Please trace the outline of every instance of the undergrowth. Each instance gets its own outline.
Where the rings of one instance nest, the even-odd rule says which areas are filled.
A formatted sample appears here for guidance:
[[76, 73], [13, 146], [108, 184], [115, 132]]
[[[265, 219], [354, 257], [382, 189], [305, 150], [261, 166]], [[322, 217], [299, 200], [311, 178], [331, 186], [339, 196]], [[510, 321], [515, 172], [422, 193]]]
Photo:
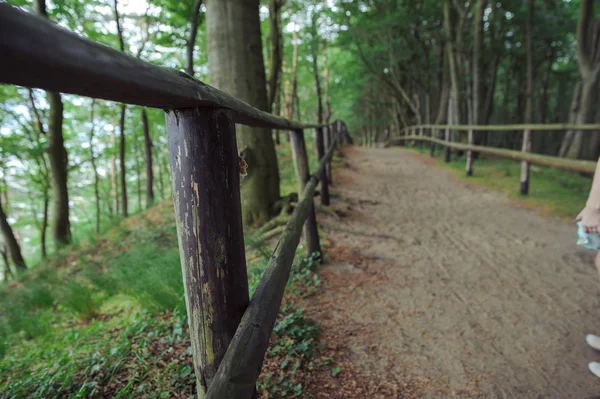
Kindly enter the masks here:
[[[190, 347], [176, 234], [170, 202], [154, 206], [148, 211], [124, 220], [101, 235], [79, 240], [75, 246], [59, 251], [50, 260], [0, 288], [0, 398], [138, 398], [195, 397], [196, 386]], [[300, 375], [303, 370], [312, 370], [326, 362], [315, 360], [319, 349], [317, 327], [292, 305], [288, 304], [280, 310], [267, 355], [269, 364], [277, 364], [278, 373], [267, 370], [257, 384], [259, 393], [266, 392], [270, 398], [298, 396], [305, 394]], [[293, 296], [313, 295], [320, 282], [314, 270], [320, 259], [314, 256], [294, 262], [287, 291]], [[253, 252], [248, 267], [250, 295], [254, 292], [271, 256], [272, 246], [256, 233], [246, 232], [246, 248]], [[290, 145], [282, 145], [277, 149], [282, 154], [282, 191], [295, 189], [292, 160], [285, 153]]]
[[[0, 398], [32, 398], [137, 397], [141, 395], [148, 398], [172, 397], [172, 392], [192, 398], [195, 391], [195, 379], [192, 365], [178, 254], [176, 250], [142, 244], [105, 259], [102, 263], [86, 268], [68, 280], [65, 275], [46, 270], [35, 279], [21, 282], [10, 290], [2, 290], [0, 301], [3, 310], [0, 325], [2, 357], [0, 361]], [[267, 356], [280, 360], [280, 372], [267, 374], [257, 385], [260, 390], [268, 391], [271, 397], [299, 396], [304, 390], [296, 375], [303, 368], [313, 369], [318, 366], [313, 360], [319, 350], [316, 326], [304, 317], [300, 309], [286, 304], [281, 310], [274, 328], [272, 340]], [[311, 295], [320, 283], [314, 269], [318, 263], [318, 256], [294, 262], [289, 287], [296, 295]], [[267, 259], [263, 257], [259, 265], [249, 265], [249, 284], [254, 290], [267, 264]]]

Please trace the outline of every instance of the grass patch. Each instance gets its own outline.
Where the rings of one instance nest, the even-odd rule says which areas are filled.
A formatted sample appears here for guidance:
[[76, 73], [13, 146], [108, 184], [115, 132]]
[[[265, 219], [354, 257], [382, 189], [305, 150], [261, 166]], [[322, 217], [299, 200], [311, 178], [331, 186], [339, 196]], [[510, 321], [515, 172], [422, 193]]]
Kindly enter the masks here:
[[[454, 153], [451, 163], [447, 164], [443, 162], [443, 152], [438, 146], [435, 159], [438, 165], [450, 168], [454, 175], [472, 183], [505, 193], [516, 202], [545, 216], [555, 216], [569, 218], [573, 218], [584, 208], [591, 186], [592, 180], [578, 174], [531, 164], [529, 196], [520, 196], [520, 173], [521, 163], [514, 161], [482, 155], [475, 161], [473, 167], [474, 174], [471, 178], [465, 175], [466, 156], [457, 157]], [[424, 155], [429, 153], [429, 146], [424, 145], [421, 150], [417, 147], [411, 149]]]

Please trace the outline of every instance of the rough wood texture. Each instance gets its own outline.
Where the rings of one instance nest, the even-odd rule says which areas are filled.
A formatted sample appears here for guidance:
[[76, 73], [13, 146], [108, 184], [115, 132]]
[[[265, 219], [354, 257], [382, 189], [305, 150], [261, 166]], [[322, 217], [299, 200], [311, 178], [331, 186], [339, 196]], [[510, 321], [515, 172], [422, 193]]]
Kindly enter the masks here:
[[168, 111], [166, 116], [172, 177], [173, 195], [187, 311], [199, 397], [202, 398], [215, 374], [249, 302], [239, 188], [239, 161], [235, 138], [235, 126], [225, 110], [181, 109]]
[[[468, 152], [467, 150], [466, 167], [466, 175], [468, 176], [472, 176], [473, 174], [473, 152], [469, 150]], [[469, 146], [473, 146], [473, 130], [469, 130], [468, 133], [468, 142]]]
[[[324, 139], [324, 148], [329, 148], [332, 140], [332, 125], [327, 125], [329, 126], [323, 127]], [[330, 184], [332, 183], [331, 164], [331, 158], [330, 160], [326, 165], [326, 174], [328, 183]]]
[[273, 254], [239, 326], [206, 396], [207, 399], [247, 399], [251, 397], [254, 391], [256, 378], [258, 378], [273, 326], [275, 322], [290, 272], [296, 249], [298, 245], [303, 224], [311, 212], [313, 197], [318, 178], [332, 154], [335, 144], [335, 139], [326, 155], [321, 161], [314, 175], [308, 179], [303, 191], [299, 202], [279, 239]]
[[[310, 174], [309, 170], [308, 159], [303, 130], [293, 130], [290, 134], [293, 151], [293, 155], [298, 188], [298, 193], [303, 192], [306, 185], [309, 179]], [[314, 202], [310, 200], [309, 214], [304, 227], [304, 235], [308, 256], [316, 252], [321, 253], [318, 230], [314, 208]]]
[[[320, 183], [321, 187], [320, 200], [321, 204], [326, 206], [330, 205], [330, 200], [328, 184], [327, 169], [327, 163], [325, 168], [320, 176]], [[316, 138], [316, 144], [317, 156], [319, 161], [325, 156], [325, 151], [324, 128], [315, 128]]]
[[311, 124], [304, 125], [271, 115], [255, 108], [240, 100], [174, 69], [156, 66], [120, 52], [107, 46], [83, 38], [39, 17], [27, 13], [2, 2], [0, 6], [0, 52], [2, 59], [0, 66], [0, 82], [104, 99], [118, 102], [165, 109], [172, 109], [193, 107], [224, 108], [234, 111], [231, 115], [237, 123], [258, 127], [287, 129], [312, 128], [319, 126]]
[[390, 141], [391, 145], [396, 145], [405, 140], [420, 140], [432, 142], [436, 144], [448, 146], [450, 148], [466, 151], [470, 149], [475, 152], [497, 156], [518, 161], [525, 160], [533, 164], [555, 168], [568, 171], [584, 173], [594, 173], [596, 166], [596, 162], [588, 161], [574, 160], [523, 152], [483, 146], [478, 146], [474, 145], [469, 147], [467, 144], [455, 143], [446, 143], [445, 141], [429, 137], [411, 136], [403, 136]]

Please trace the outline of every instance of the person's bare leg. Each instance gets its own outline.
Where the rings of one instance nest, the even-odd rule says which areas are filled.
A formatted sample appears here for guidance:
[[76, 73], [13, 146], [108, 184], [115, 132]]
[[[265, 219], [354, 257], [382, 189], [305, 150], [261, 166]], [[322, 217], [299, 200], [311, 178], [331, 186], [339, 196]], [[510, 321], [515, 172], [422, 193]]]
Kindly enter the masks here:
[[[600, 351], [600, 337], [589, 333], [586, 337], [586, 341], [589, 346], [596, 350]], [[591, 372], [598, 377], [600, 377], [600, 362], [590, 362], [588, 367]], [[600, 250], [596, 256], [595, 260], [595, 264], [597, 269], [600, 275]]]

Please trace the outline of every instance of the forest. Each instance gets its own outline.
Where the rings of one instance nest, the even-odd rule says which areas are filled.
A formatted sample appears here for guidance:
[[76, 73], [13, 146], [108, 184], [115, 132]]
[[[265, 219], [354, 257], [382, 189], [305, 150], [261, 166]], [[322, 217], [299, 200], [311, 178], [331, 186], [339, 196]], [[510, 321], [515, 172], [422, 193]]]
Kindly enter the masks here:
[[[9, 6], [127, 55], [130, 59], [176, 70], [229, 94], [259, 110], [299, 124], [329, 126], [337, 120], [356, 147], [383, 150], [418, 125], [464, 125], [567, 124], [571, 128], [540, 131], [480, 129], [471, 136], [457, 130], [453, 141], [567, 159], [596, 162], [600, 155], [600, 130], [579, 130], [571, 126], [600, 124], [600, 2], [592, 0], [117, 0], [9, 0], [0, 11], [9, 20]], [[197, 387], [183, 290], [172, 198], [179, 198], [168, 141], [173, 117], [165, 107], [141, 106], [74, 94], [87, 92], [83, 86], [64, 93], [19, 85], [2, 84], [0, 92], [0, 398], [129, 397], [203, 397], [203, 388]], [[397, 397], [398, 389], [342, 363], [340, 352], [320, 344], [316, 323], [303, 314], [301, 303], [314, 295], [320, 282], [316, 269], [336, 240], [319, 230], [325, 251], [315, 256], [299, 247], [257, 388], [262, 397], [312, 396], [325, 383], [334, 397], [351, 397], [352, 381], [376, 397]], [[295, 131], [236, 124], [236, 144], [243, 167], [239, 192], [250, 292], [254, 292], [270, 258], [276, 236], [282, 233], [309, 180], [298, 167]], [[352, 150], [337, 149], [319, 180], [332, 180], [331, 206], [326, 186], [321, 182], [316, 220], [338, 220], [353, 212], [338, 204], [348, 198], [336, 181], [337, 170], [350, 167]], [[539, 178], [562, 183], [556, 202], [572, 201], [578, 205], [591, 184], [590, 174], [551, 174], [550, 169], [538, 169]], [[332, 141], [327, 130], [305, 128], [309, 170], [314, 173]], [[496, 158], [477, 154], [475, 164], [492, 165]], [[55, 66], [39, 64], [35, 73], [42, 76]], [[400, 142], [405, 150], [415, 152], [411, 142]], [[0, 65], [0, 75], [8, 75], [10, 67]]]

